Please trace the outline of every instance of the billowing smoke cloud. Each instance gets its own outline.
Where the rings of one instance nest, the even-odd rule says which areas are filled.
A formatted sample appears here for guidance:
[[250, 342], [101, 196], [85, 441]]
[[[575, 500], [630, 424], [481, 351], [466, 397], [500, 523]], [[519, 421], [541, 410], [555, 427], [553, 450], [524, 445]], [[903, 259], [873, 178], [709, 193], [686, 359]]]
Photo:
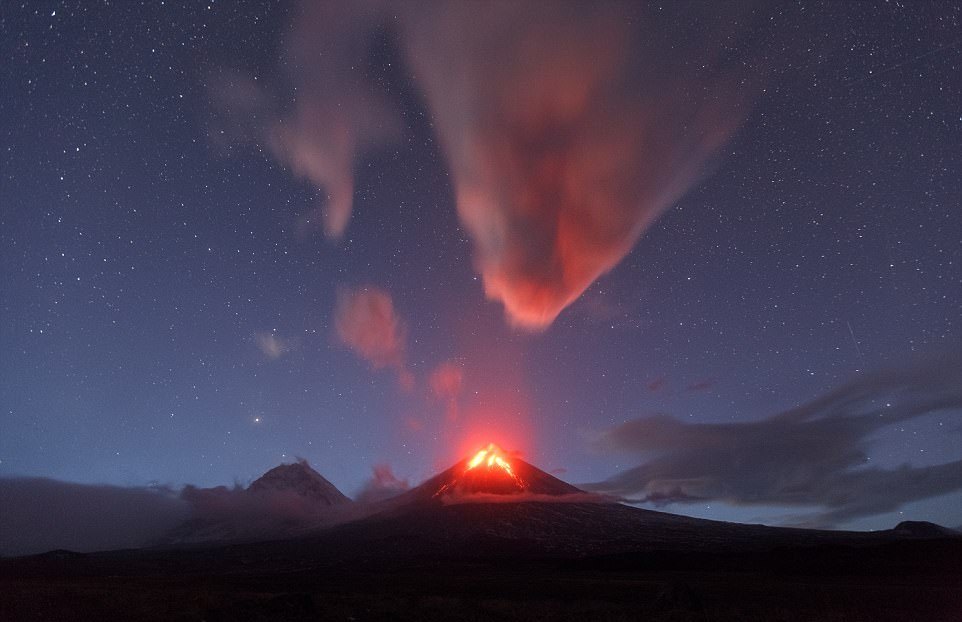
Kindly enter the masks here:
[[742, 423], [694, 424], [660, 415], [631, 421], [604, 434], [599, 444], [604, 448], [639, 453], [651, 457], [641, 465], [589, 487], [642, 502], [663, 503], [714, 500], [737, 504], [755, 504], [821, 507], [819, 514], [797, 518], [800, 523], [827, 527], [859, 517], [896, 510], [905, 503], [962, 490], [962, 460], [938, 465], [884, 469], [870, 466], [867, 456], [870, 435], [886, 427], [928, 414], [962, 410], [962, 354], [953, 354], [918, 366], [863, 377], [803, 406], [760, 421]]
[[350, 218], [353, 188], [352, 166], [361, 149], [395, 134], [397, 116], [366, 68], [374, 32], [397, 32], [411, 72], [431, 111], [454, 180], [459, 218], [474, 242], [476, 263], [487, 297], [502, 302], [511, 323], [534, 329], [546, 327], [599, 276], [613, 268], [629, 251], [649, 225], [696, 181], [705, 166], [738, 126], [751, 91], [749, 47], [741, 39], [750, 13], [731, 14], [734, 5], [726, 4], [719, 14], [712, 5], [695, 3], [657, 8], [635, 3], [470, 1], [440, 3], [361, 2], [357, 3], [304, 2], [286, 46], [284, 66], [296, 94], [291, 112], [270, 113], [264, 91], [234, 77], [214, 98], [254, 117], [273, 116], [263, 129], [264, 141], [277, 157], [324, 190], [323, 223], [328, 236], [341, 236]]
[[599, 276], [614, 267], [629, 251], [645, 229], [693, 184], [706, 162], [730, 136], [740, 121], [739, 104], [747, 88], [740, 95], [720, 58], [731, 51], [712, 45], [710, 35], [688, 39], [676, 26], [709, 18], [724, 23], [720, 16], [694, 15], [705, 10], [686, 3], [684, 20], [657, 20], [657, 12], [617, 3], [503, 2], [452, 2], [410, 11], [405, 18], [405, 45], [435, 117], [455, 181], [459, 217], [474, 240], [477, 264], [488, 297], [503, 302], [510, 322], [528, 328], [545, 328]]
[[58, 549], [65, 549], [82, 552], [143, 546], [155, 540], [190, 516], [190, 505], [170, 490], [158, 488], [128, 488], [112, 486], [75, 484], [40, 478], [0, 479], [0, 555], [22, 555]]
[[368, 286], [354, 289], [343, 288], [338, 292], [334, 315], [335, 330], [338, 339], [371, 365], [373, 369], [391, 368], [395, 370], [401, 387], [409, 390], [413, 385], [413, 376], [406, 367], [405, 360], [406, 334], [404, 325], [396, 313], [389, 293], [379, 288]]
[[404, 492], [410, 488], [409, 481], [400, 479], [396, 476], [388, 464], [374, 465], [372, 477], [362, 488], [355, 497], [355, 502], [368, 504], [374, 503], [395, 497]]
[[429, 379], [429, 387], [434, 398], [443, 402], [446, 408], [446, 416], [449, 421], [457, 420], [458, 416], [458, 399], [462, 391], [463, 379], [463, 371], [461, 366], [452, 361], [447, 361], [437, 366], [431, 373]]

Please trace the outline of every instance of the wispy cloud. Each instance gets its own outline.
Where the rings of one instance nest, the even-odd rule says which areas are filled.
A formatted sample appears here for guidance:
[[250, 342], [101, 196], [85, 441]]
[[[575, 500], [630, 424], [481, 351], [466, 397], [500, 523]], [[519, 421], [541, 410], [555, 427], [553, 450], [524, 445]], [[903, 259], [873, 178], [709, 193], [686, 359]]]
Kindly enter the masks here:
[[290, 350], [290, 343], [282, 339], [272, 332], [259, 332], [255, 334], [255, 340], [258, 347], [265, 357], [272, 360], [278, 359]]
[[446, 412], [446, 418], [450, 421], [456, 420], [459, 414], [458, 403], [463, 384], [463, 368], [454, 361], [447, 361], [437, 366], [430, 374], [428, 383], [433, 397], [445, 404]]
[[404, 492], [410, 488], [408, 480], [403, 480], [397, 477], [389, 465], [385, 464], [380, 464], [373, 467], [372, 477], [364, 485], [355, 497], [355, 501], [359, 503], [374, 503], [394, 497]]

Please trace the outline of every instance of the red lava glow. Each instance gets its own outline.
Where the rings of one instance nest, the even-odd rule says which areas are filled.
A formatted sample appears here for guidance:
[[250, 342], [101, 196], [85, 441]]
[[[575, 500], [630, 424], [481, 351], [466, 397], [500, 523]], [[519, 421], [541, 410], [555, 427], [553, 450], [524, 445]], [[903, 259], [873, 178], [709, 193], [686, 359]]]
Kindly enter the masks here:
[[519, 492], [525, 490], [526, 484], [515, 472], [505, 452], [495, 444], [491, 443], [465, 462], [464, 468], [460, 475], [451, 481], [444, 483], [434, 495], [435, 497], [458, 488], [465, 492], [489, 492], [500, 493]]
[[481, 466], [488, 468], [497, 467], [501, 469], [521, 484], [521, 480], [514, 472], [509, 462], [503, 456], [502, 450], [496, 445], [491, 442], [488, 447], [479, 451], [468, 463], [465, 470], [466, 472]]

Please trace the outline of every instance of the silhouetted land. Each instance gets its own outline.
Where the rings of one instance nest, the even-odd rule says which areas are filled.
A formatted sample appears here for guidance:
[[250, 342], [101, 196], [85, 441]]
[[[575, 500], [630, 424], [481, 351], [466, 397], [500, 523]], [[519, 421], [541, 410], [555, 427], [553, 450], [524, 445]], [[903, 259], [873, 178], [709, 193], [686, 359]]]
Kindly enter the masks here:
[[[962, 535], [929, 523], [905, 522], [890, 530], [870, 533], [780, 528], [704, 520], [631, 507], [589, 495], [518, 459], [512, 469], [473, 467], [464, 461], [411, 490], [336, 525], [304, 531], [303, 524], [274, 525], [274, 540], [224, 543], [246, 531], [189, 523], [162, 547], [88, 554], [63, 551], [0, 561], [0, 620], [468, 620], [500, 620], [797, 621], [962, 621]], [[294, 465], [281, 472], [286, 482], [308, 468]], [[198, 534], [229, 534], [217, 542], [192, 540]], [[306, 482], [321, 482], [315, 473]]]
[[382, 520], [362, 538], [343, 529], [305, 539], [176, 550], [123, 551], [85, 555], [63, 552], [0, 561], [0, 619], [5, 620], [460, 620], [728, 620], [962, 621], [962, 540], [955, 538], [857, 538], [845, 544], [845, 533], [831, 543], [782, 546], [756, 551], [686, 551], [676, 541], [670, 550], [625, 551], [617, 553], [578, 555], [566, 550], [547, 553], [537, 543], [477, 533], [453, 546], [431, 547], [415, 538], [401, 547], [390, 544], [398, 535], [386, 532]]

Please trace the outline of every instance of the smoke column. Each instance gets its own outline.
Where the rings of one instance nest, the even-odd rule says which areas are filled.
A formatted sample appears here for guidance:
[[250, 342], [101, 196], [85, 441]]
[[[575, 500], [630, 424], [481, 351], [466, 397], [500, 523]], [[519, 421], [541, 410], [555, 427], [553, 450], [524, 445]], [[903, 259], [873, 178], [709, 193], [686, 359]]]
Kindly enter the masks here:
[[[647, 227], [697, 180], [708, 159], [725, 143], [738, 125], [743, 97], [722, 58], [723, 47], [705, 39], [693, 40], [671, 23], [698, 23], [700, 8], [693, 4], [683, 14], [663, 19], [630, 5], [490, 2], [454, 2], [408, 14], [404, 36], [411, 61], [427, 95], [454, 179], [459, 217], [474, 241], [476, 267], [482, 276], [486, 295], [503, 303], [510, 323], [532, 329], [545, 328], [600, 275], [612, 269], [630, 250]], [[719, 37], [722, 41], [735, 41], [731, 32]], [[684, 65], [679, 58], [697, 58]]]
[[753, 14], [732, 4], [674, 3], [662, 8], [639, 3], [530, 2], [364, 3], [304, 3], [286, 46], [285, 70], [296, 93], [291, 109], [268, 126], [265, 140], [276, 156], [318, 186], [328, 197], [322, 204], [324, 231], [338, 238], [349, 224], [353, 187], [352, 166], [363, 148], [391, 138], [398, 127], [397, 112], [363, 66], [375, 32], [396, 32], [412, 77], [426, 99], [453, 178], [459, 218], [473, 241], [475, 263], [488, 298], [501, 302], [512, 325], [543, 330], [599, 276], [615, 267], [655, 219], [692, 186], [739, 125], [762, 73], [750, 59], [759, 42], [745, 41]]

